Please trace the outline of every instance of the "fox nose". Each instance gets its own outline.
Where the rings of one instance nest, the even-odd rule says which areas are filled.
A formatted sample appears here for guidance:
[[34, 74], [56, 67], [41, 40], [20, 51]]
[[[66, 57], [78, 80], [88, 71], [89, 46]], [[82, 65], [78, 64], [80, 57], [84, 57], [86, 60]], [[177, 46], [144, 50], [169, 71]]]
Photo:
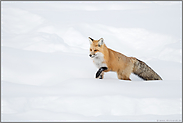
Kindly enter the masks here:
[[93, 55], [89, 54], [90, 57]]

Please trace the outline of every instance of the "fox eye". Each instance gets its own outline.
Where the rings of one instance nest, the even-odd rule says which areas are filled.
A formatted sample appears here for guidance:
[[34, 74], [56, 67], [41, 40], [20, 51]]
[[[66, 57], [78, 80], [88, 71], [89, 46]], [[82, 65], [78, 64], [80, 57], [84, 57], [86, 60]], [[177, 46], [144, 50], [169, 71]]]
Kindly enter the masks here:
[[89, 50], [92, 51], [92, 49]]
[[94, 50], [95, 52], [99, 50]]

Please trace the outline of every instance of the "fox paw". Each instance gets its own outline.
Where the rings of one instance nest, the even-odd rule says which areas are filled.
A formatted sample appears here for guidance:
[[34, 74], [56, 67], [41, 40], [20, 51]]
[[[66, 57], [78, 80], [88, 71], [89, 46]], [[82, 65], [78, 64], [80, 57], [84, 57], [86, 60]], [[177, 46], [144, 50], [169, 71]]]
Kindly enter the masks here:
[[101, 75], [100, 74], [99, 79], [103, 79], [103, 75]]

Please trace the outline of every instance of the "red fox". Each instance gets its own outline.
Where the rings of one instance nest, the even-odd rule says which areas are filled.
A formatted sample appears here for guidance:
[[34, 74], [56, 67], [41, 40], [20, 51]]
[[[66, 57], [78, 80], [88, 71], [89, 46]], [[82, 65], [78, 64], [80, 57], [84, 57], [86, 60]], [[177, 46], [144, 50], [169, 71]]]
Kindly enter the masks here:
[[120, 53], [108, 48], [105, 44], [103, 38], [98, 39], [100, 40], [95, 40], [89, 37], [90, 47], [90, 52], [89, 56], [92, 58], [94, 63], [99, 69], [96, 74], [96, 78], [103, 79], [104, 75], [104, 72], [112, 71], [117, 72], [118, 79], [125, 80], [131, 80], [130, 77], [131, 73], [133, 73], [137, 75], [144, 80], [162, 80], [162, 78], [152, 69], [145, 63], [142, 61], [141, 61], [134, 57], [128, 57]]

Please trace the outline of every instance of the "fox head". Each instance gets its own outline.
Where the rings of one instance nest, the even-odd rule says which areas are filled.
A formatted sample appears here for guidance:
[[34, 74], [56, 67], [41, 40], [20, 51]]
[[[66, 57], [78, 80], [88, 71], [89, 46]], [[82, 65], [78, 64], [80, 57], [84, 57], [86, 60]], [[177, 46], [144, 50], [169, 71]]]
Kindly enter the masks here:
[[95, 56], [100, 55], [98, 54], [102, 52], [102, 47], [103, 49], [104, 42], [103, 38], [98, 39], [100, 40], [95, 40], [89, 37], [90, 47], [90, 52], [89, 56], [92, 58], [97, 57]]

